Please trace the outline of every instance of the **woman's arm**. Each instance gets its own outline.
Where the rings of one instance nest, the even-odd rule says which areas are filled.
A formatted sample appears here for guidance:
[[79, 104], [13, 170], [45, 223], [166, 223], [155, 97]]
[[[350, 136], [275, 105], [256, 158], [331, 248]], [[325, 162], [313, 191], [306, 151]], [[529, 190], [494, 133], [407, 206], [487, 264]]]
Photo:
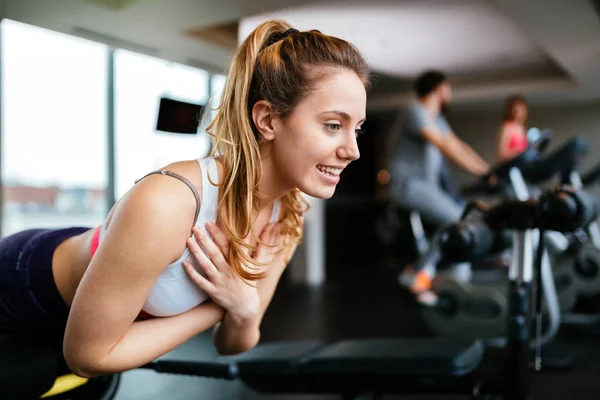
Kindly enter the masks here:
[[179, 257], [186, 247], [186, 240], [190, 235], [197, 204], [188, 187], [177, 180], [157, 175], [140, 181], [120, 202], [113, 215], [104, 237], [75, 294], [66, 328], [63, 347], [65, 359], [73, 372], [80, 376], [89, 377], [125, 371], [146, 364], [173, 349], [190, 338], [216, 324], [223, 317], [223, 310], [211, 302], [203, 304], [185, 313], [176, 316], [145, 321], [134, 322], [156, 280], [165, 267]]

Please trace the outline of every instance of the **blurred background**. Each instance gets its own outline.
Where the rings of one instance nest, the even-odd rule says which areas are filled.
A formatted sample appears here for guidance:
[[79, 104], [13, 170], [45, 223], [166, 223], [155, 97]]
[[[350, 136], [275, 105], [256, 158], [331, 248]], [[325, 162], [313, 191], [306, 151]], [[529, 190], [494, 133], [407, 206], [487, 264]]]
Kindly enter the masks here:
[[[1, 123], [2, 235], [6, 235], [30, 226], [44, 225], [99, 224], [109, 206], [146, 172], [175, 159], [201, 157], [209, 150], [209, 141], [202, 124], [195, 135], [180, 135], [156, 130], [160, 99], [165, 97], [202, 106], [207, 112], [220, 94], [229, 60], [240, 39], [266, 18], [284, 18], [301, 30], [315, 29], [353, 41], [368, 59], [375, 73], [375, 84], [368, 97], [367, 135], [360, 138], [361, 158], [345, 172], [335, 197], [326, 205], [328, 254], [334, 254], [338, 232], [365, 232], [373, 229], [369, 212], [359, 213], [366, 221], [347, 225], [335, 218], [350, 211], [373, 209], [377, 200], [386, 197], [385, 187], [377, 183], [376, 176], [385, 139], [412, 98], [412, 79], [428, 68], [442, 69], [452, 80], [454, 96], [447, 119], [457, 135], [492, 162], [504, 97], [521, 92], [529, 101], [529, 124], [553, 129], [553, 145], [575, 134], [597, 143], [595, 132], [600, 118], [600, 18], [595, 0], [459, 0], [389, 1], [231, 0], [4, 0], [0, 2], [1, 32]], [[453, 179], [459, 184], [470, 178], [453, 169]], [[373, 236], [356, 234], [361, 241]]]
[[[332, 200], [317, 202], [307, 227], [307, 237], [286, 274], [265, 320], [263, 339], [327, 338], [369, 335], [424, 335], [428, 332], [419, 326], [419, 312], [407, 308], [405, 299], [396, 294], [395, 275], [381, 265], [376, 220], [388, 196], [386, 185], [376, 179], [387, 137], [395, 131], [406, 107], [413, 99], [413, 79], [430, 68], [443, 70], [452, 81], [454, 96], [447, 117], [455, 133], [493, 164], [498, 130], [506, 96], [520, 92], [529, 102], [529, 125], [553, 130], [552, 147], [575, 135], [588, 140], [593, 154], [584, 160], [584, 169], [596, 163], [595, 150], [600, 144], [600, 0], [152, 0], [0, 0], [0, 118], [1, 234], [5, 236], [29, 227], [90, 226], [100, 224], [112, 204], [146, 173], [175, 160], [203, 157], [211, 147], [205, 128], [218, 101], [233, 52], [240, 41], [262, 20], [281, 17], [300, 30], [317, 29], [353, 42], [367, 58], [374, 72], [374, 86], [368, 94], [366, 133], [358, 139], [362, 157], [345, 171]], [[119, 399], [174, 397], [186, 378], [164, 377], [149, 383], [150, 372], [132, 371]], [[182, 134], [159, 129], [160, 110], [170, 100], [200, 110], [206, 117], [195, 131]], [[249, 398], [250, 394], [231, 383], [226, 395], [206, 394], [205, 398]], [[457, 184], [468, 183], [471, 178], [452, 167], [452, 178]], [[209, 386], [205, 380], [193, 380], [195, 393]], [[350, 311], [351, 317], [338, 316]]]

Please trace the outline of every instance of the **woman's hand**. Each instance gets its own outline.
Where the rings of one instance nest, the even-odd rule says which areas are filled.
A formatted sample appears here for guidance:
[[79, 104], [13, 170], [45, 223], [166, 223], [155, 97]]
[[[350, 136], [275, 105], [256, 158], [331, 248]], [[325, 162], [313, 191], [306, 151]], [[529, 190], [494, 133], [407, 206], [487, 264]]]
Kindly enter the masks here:
[[268, 223], [263, 229], [259, 237], [260, 243], [252, 256], [253, 259], [259, 263], [267, 266], [272, 263], [275, 257], [283, 248], [283, 243], [281, 239], [280, 229], [280, 225], [275, 223]]
[[[204, 274], [196, 270], [188, 260], [183, 262], [186, 271], [193, 281], [212, 298], [214, 302], [222, 307], [229, 313], [243, 320], [249, 320], [258, 317], [260, 313], [260, 298], [255, 282], [248, 282], [239, 277], [229, 263], [228, 257], [229, 251], [229, 240], [221, 230], [214, 223], [208, 222], [206, 227], [213, 239], [203, 230], [198, 227], [193, 228], [194, 236], [188, 239], [187, 243], [191, 253]], [[271, 247], [279, 243], [279, 228], [274, 224], [267, 224], [260, 235], [261, 241], [266, 244], [258, 246], [253, 258], [261, 263], [269, 263], [273, 258], [275, 248]]]

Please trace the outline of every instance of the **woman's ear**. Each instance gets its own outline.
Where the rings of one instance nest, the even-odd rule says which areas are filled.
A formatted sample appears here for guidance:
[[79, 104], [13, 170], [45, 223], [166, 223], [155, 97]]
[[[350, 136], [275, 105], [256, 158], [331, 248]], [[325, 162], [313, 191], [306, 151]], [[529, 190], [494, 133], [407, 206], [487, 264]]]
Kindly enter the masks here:
[[261, 136], [262, 140], [267, 141], [273, 140], [274, 136], [274, 128], [273, 121], [275, 114], [272, 107], [270, 103], [265, 100], [261, 100], [256, 102], [252, 108], [252, 119], [257, 130]]

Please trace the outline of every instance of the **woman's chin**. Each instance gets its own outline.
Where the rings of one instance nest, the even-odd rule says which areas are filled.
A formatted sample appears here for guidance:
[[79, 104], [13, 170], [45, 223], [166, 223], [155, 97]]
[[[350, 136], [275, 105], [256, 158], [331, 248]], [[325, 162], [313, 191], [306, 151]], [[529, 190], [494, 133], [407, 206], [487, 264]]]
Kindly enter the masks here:
[[306, 187], [304, 191], [301, 187], [300, 189], [302, 192], [311, 197], [319, 199], [326, 200], [332, 197], [335, 192], [336, 186], [328, 186], [318, 185], [320, 186], [311, 185], [310, 187]]

